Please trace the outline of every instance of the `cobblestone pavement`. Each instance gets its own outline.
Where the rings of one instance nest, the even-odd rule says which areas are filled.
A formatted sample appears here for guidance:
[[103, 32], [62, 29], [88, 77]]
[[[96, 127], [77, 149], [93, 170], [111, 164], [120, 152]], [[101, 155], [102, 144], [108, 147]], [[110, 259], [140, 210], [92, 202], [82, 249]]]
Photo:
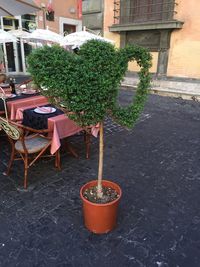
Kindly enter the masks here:
[[[21, 163], [15, 162], [10, 178], [0, 174], [0, 267], [10, 267], [14, 266], [25, 267], [62, 267], [80, 267], [84, 266], [123, 267], [127, 266], [140, 267], [200, 267], [200, 163], [199, 141], [200, 135], [200, 104], [195, 102], [151, 95], [140, 119], [133, 130], [128, 131], [113, 123], [110, 119], [106, 119], [104, 177], [118, 183], [124, 191], [120, 205], [117, 228], [109, 234], [101, 235], [95, 235], [86, 230], [83, 224], [80, 198], [79, 193], [80, 187], [89, 180], [96, 179], [98, 160], [98, 142], [94, 137], [93, 141], [90, 161], [85, 159], [82, 135], [74, 136], [71, 141], [79, 153], [79, 160], [66, 153], [62, 152], [62, 170], [59, 172], [54, 169], [54, 161], [50, 159], [40, 161], [31, 168], [29, 174], [29, 187], [27, 191], [22, 190], [23, 175]], [[0, 140], [0, 169], [2, 173], [5, 169], [9, 153], [9, 147], [5, 139], [1, 135]], [[133, 92], [123, 90], [120, 98], [123, 104], [127, 104]]]

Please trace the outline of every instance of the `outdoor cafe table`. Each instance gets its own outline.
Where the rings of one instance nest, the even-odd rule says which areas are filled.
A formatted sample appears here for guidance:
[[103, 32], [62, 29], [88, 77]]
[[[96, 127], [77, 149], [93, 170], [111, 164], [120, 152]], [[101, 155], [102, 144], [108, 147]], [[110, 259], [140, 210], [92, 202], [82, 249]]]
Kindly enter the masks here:
[[83, 130], [80, 126], [76, 125], [74, 121], [71, 120], [64, 114], [61, 115], [49, 118], [48, 121], [48, 129], [52, 131], [52, 137], [51, 154], [53, 154], [60, 148], [61, 144], [60, 140], [67, 137], [71, 136]]
[[10, 119], [13, 120], [17, 119], [17, 111], [19, 108], [23, 108], [34, 107], [41, 105], [45, 105], [49, 103], [48, 102], [47, 98], [41, 95], [24, 95], [22, 96], [17, 96], [16, 98], [8, 99], [7, 102], [7, 107]]
[[[71, 136], [79, 132], [84, 130], [84, 129], [77, 125], [74, 121], [69, 119], [65, 114], [63, 114], [61, 115], [49, 118], [48, 121], [48, 129], [52, 131], [53, 133], [53, 140], [51, 148], [51, 153], [53, 154], [59, 149], [61, 145], [60, 140], [67, 137]], [[92, 136], [97, 137], [98, 135], [99, 129], [99, 125], [97, 124], [98, 125], [89, 127], [91, 131]]]
[[23, 116], [22, 124], [36, 129], [45, 129], [45, 128], [49, 129], [51, 137], [52, 137], [52, 142], [50, 150], [51, 154], [53, 154], [60, 148], [61, 144], [61, 139], [71, 136], [83, 130], [80, 126], [76, 125], [74, 121], [70, 120], [61, 110], [57, 109], [54, 113], [44, 114], [39, 114], [34, 111], [34, 108], [26, 109], [24, 109], [20, 108], [17, 113], [18, 113], [18, 117], [22, 118]]
[[[71, 136], [78, 133], [84, 129], [82, 128], [73, 121], [68, 118], [61, 110], [57, 109], [55, 113], [45, 114], [41, 114], [35, 113], [33, 108], [23, 110], [21, 107], [18, 112], [18, 116], [22, 119], [23, 118], [22, 124], [23, 124], [30, 127], [38, 129], [44, 128], [48, 128], [52, 136], [52, 142], [50, 151], [52, 155], [53, 154], [60, 148], [61, 144], [61, 139]], [[96, 137], [97, 137], [99, 131], [99, 127], [98, 125], [96, 126], [92, 126], [91, 129], [91, 134]], [[42, 123], [44, 123], [43, 125], [42, 127]], [[38, 121], [38, 126], [37, 124]]]

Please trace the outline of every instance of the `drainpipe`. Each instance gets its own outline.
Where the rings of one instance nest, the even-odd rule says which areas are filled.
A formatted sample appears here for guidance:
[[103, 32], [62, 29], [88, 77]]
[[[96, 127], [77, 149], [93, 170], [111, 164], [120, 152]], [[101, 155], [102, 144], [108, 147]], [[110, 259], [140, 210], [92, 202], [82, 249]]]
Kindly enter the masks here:
[[41, 3], [42, 12], [43, 16], [43, 29], [46, 29], [46, 7], [45, 3]]

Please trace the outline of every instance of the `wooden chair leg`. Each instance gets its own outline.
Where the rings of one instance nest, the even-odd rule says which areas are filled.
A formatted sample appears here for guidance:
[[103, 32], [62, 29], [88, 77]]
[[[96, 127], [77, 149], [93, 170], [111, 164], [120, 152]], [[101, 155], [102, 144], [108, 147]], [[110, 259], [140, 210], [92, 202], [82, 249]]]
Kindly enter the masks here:
[[60, 170], [61, 170], [60, 161], [60, 150], [57, 150], [55, 156], [55, 167], [59, 169]]
[[27, 189], [27, 182], [28, 168], [28, 155], [24, 155], [24, 189]]
[[79, 157], [72, 145], [68, 143], [67, 139], [64, 140], [65, 144], [64, 142], [65, 146], [65, 149], [69, 151], [69, 153], [75, 157], [76, 158], [78, 158]]
[[4, 173], [7, 175], [11, 174], [10, 173], [11, 168], [15, 157], [15, 149], [13, 145], [12, 144], [11, 153], [11, 154], [9, 162], [7, 169], [8, 170]]

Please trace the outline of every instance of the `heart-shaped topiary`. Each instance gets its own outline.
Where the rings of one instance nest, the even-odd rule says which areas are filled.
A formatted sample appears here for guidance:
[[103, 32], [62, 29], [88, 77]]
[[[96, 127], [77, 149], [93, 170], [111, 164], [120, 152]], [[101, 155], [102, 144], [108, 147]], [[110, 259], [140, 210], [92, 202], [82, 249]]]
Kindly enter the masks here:
[[[109, 43], [96, 40], [90, 40], [80, 48], [77, 54], [69, 52], [58, 46], [50, 47], [46, 46], [42, 48], [34, 50], [32, 54], [28, 57], [29, 71], [33, 78], [35, 83], [41, 86], [43, 94], [49, 97], [50, 100], [58, 106], [65, 105], [65, 110], [72, 119], [82, 126], [89, 126], [94, 125], [100, 122], [99, 161], [97, 193], [97, 198], [103, 198], [102, 182], [103, 164], [103, 121], [106, 115], [110, 115], [121, 124], [131, 128], [143, 109], [150, 82], [150, 78], [149, 69], [151, 65], [151, 55], [143, 48], [136, 46], [131, 46], [121, 49], [116, 49]], [[128, 67], [128, 62], [135, 59], [141, 68], [139, 74], [140, 81], [137, 88], [135, 96], [131, 104], [126, 107], [122, 107], [118, 104], [117, 100], [120, 83], [123, 78]]]
[[[146, 49], [136, 46], [129, 46], [122, 49], [116, 49], [111, 44], [97, 40], [91, 40], [84, 44], [77, 53], [72, 53], [58, 46], [47, 47], [47, 46], [34, 50], [28, 59], [29, 70], [35, 82], [43, 88], [49, 88], [46, 90], [41, 90], [43, 94], [50, 97], [51, 101], [59, 105], [64, 103], [66, 109], [72, 113], [70, 117], [82, 126], [94, 125], [104, 119], [107, 114], [113, 117], [119, 123], [128, 127], [132, 127], [143, 108], [150, 83], [150, 78], [149, 69], [151, 65], [151, 55]], [[122, 107], [118, 104], [117, 100], [120, 83], [122, 80], [128, 67], [128, 61], [135, 60], [141, 68], [139, 74], [140, 81], [138, 85], [137, 90], [132, 103], [127, 107]]]

